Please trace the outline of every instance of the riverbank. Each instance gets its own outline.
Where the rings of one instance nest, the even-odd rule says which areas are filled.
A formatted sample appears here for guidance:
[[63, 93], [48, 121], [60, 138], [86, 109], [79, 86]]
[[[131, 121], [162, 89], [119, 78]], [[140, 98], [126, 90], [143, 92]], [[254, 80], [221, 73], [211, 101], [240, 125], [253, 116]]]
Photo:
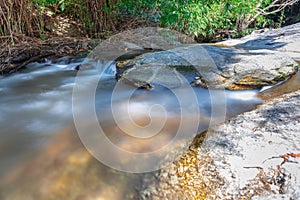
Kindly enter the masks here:
[[4, 75], [13, 73], [20, 70], [25, 68], [27, 64], [34, 62], [41, 62], [47, 59], [51, 59], [58, 58], [66, 56], [75, 56], [86, 57], [90, 51], [91, 51], [98, 45], [99, 41], [81, 37], [53, 37], [46, 39], [33, 38], [29, 37], [21, 36], [16, 44], [12, 45], [5, 45], [1, 48], [0, 53], [0, 74]]
[[141, 192], [142, 199], [184, 199], [188, 196], [188, 199], [278, 199], [300, 199], [299, 186], [300, 178], [298, 173], [300, 168], [299, 159], [299, 139], [298, 135], [299, 131], [299, 108], [300, 91], [298, 91], [275, 98], [260, 106], [254, 110], [237, 116], [220, 125], [211, 128], [194, 140], [198, 146], [192, 145], [188, 151], [171, 165], [157, 172], [155, 176], [159, 181], [149, 184], [147, 188]]
[[[53, 32], [44, 37], [46, 38], [30, 37], [23, 35], [13, 35], [13, 43], [9, 42], [8, 41], [12, 39], [9, 36], [5, 37], [0, 37], [1, 41], [0, 60], [0, 74], [5, 75], [13, 73], [25, 68], [26, 65], [32, 62], [41, 62], [47, 59], [54, 59], [66, 56], [73, 56], [86, 57], [96, 46], [100, 44], [102, 39], [95, 39], [84, 37], [77, 26], [70, 32], [64, 33], [56, 34], [57, 30], [53, 30]], [[126, 22], [123, 26], [119, 25], [121, 29], [110, 34], [115, 34], [123, 30], [129, 30], [140, 27], [144, 27], [140, 21], [137, 22], [133, 19], [129, 19], [128, 25], [125, 29]], [[235, 45], [233, 41], [237, 41], [241, 44], [243, 39], [239, 40], [227, 40], [226, 35], [218, 39], [225, 42], [215, 43], [208, 44], [215, 46], [230, 46]], [[240, 47], [248, 49], [247, 45], [255, 47], [260, 43], [251, 44], [245, 43], [245, 45]], [[253, 35], [258, 36], [261, 34], [256, 34], [255, 33], [243, 38], [251, 38]], [[147, 26], [157, 26], [157, 24], [146, 23]], [[74, 32], [79, 32], [77, 37]], [[300, 58], [295, 59], [300, 61]], [[7, 42], [2, 42], [6, 40], [7, 38]], [[277, 35], [279, 37], [281, 33]], [[55, 28], [59, 29], [60, 27]], [[264, 34], [264, 30], [262, 34]]]

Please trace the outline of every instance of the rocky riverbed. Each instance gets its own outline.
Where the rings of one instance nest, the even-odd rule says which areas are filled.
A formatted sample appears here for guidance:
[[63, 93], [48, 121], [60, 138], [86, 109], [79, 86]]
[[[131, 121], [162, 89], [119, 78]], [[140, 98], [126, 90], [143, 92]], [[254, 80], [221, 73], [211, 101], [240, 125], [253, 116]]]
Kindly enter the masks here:
[[[170, 199], [300, 199], [300, 178], [299, 174], [300, 166], [299, 162], [300, 142], [299, 138], [300, 128], [300, 90], [274, 99], [269, 101], [255, 110], [238, 116], [210, 129], [201, 136], [195, 139], [195, 143], [201, 142], [199, 147], [191, 146], [190, 150], [178, 160], [168, 167], [161, 170], [156, 175], [160, 180], [158, 184], [150, 184], [146, 190], [142, 192], [144, 199], [150, 198], [155, 199], [167, 198]], [[293, 153], [298, 155], [283, 157], [288, 153]]]
[[[156, 177], [160, 182], [151, 184], [141, 193], [142, 199], [250, 199], [300, 199], [300, 178], [299, 174], [300, 166], [300, 142], [299, 138], [300, 128], [300, 104], [299, 75], [296, 75], [288, 82], [264, 91], [259, 94], [260, 98], [267, 99], [265, 103], [254, 110], [237, 116], [220, 125], [214, 126], [194, 139], [196, 146], [192, 145], [189, 151], [171, 165], [156, 173]], [[271, 48], [273, 52], [276, 56], [278, 51], [298, 62], [298, 58], [300, 47], [299, 42], [300, 24], [250, 36], [238, 40], [226, 41], [217, 45], [230, 46], [246, 49], [261, 49], [265, 51]], [[278, 62], [275, 55], [273, 62]]]

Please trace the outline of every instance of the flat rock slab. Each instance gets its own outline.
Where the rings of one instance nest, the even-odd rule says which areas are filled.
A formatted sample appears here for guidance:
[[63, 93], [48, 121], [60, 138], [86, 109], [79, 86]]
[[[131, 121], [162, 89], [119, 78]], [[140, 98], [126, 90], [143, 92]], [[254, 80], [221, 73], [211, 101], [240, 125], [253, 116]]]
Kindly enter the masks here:
[[[123, 72], [122, 79], [128, 80], [136, 86], [141, 86], [155, 83], [160, 84], [160, 77], [163, 72], [168, 72], [165, 70], [172, 68], [183, 71], [187, 71], [194, 67], [195, 76], [200, 76], [199, 84], [209, 88], [222, 88], [239, 90], [240, 89], [253, 89], [268, 85], [272, 85], [284, 80], [292, 75], [296, 73], [298, 64], [291, 58], [283, 53], [270, 50], [247, 50], [232, 48], [226, 48], [202, 45], [189, 45], [170, 50], [144, 54], [132, 59], [118, 64], [118, 70]], [[185, 82], [178, 78], [178, 73], [171, 70], [168, 70], [173, 73], [168, 73], [168, 81], [166, 86], [173, 87], [175, 85], [179, 86]], [[161, 68], [161, 73], [148, 72], [151, 71], [157, 71], [158, 67]]]
[[299, 23], [288, 26], [279, 29], [262, 31], [261, 33], [253, 32], [253, 34], [247, 36], [239, 39], [235, 39], [229, 40], [223, 42], [217, 43], [217, 45], [228, 46], [235, 46], [240, 48], [249, 49], [266, 49], [279, 51], [284, 52], [295, 60], [300, 61], [300, 23]]
[[[221, 125], [209, 130], [208, 138], [204, 143], [203, 148], [211, 149], [208, 154], [212, 157], [221, 176], [227, 184], [220, 188], [225, 193], [240, 197], [244, 196], [248, 197], [275, 194], [274, 199], [279, 198], [300, 199], [300, 158], [289, 157], [288, 161], [283, 163], [284, 159], [279, 157], [287, 153], [300, 154], [300, 91], [298, 91], [273, 100], [255, 110], [238, 116]], [[254, 199], [264, 199], [261, 196]], [[260, 191], [260, 194], [255, 194]]]

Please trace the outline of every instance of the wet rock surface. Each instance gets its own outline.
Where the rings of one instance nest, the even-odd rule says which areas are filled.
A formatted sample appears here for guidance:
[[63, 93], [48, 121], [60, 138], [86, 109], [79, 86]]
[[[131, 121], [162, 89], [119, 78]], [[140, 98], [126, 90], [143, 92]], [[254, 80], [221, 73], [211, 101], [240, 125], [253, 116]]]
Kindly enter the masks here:
[[[257, 109], [240, 115], [222, 124], [208, 130], [204, 140], [196, 141], [198, 144], [203, 141], [196, 151], [191, 149], [177, 161], [167, 168], [162, 169], [160, 173], [156, 173], [161, 184], [152, 184], [142, 192], [152, 199], [158, 199], [161, 197], [175, 199], [299, 199], [300, 195], [300, 178], [299, 174], [300, 166], [300, 141], [299, 137], [300, 129], [300, 91], [292, 93], [271, 100]], [[201, 183], [205, 183], [205, 187], [199, 187], [199, 178]], [[205, 196], [198, 197], [199, 192]], [[187, 171], [180, 169], [188, 169]]]
[[[253, 89], [268, 85], [273, 85], [284, 80], [297, 72], [298, 66], [294, 53], [300, 51], [299, 39], [296, 26], [293, 30], [295, 34], [282, 34], [286, 28], [283, 30], [271, 30], [268, 36], [260, 36], [269, 38], [267, 44], [258, 42], [252, 48], [248, 48], [247, 42], [243, 43], [246, 46], [239, 46], [239, 42], [235, 47], [219, 47], [222, 46], [233, 46], [234, 42], [222, 43], [215, 46], [201, 45], [189, 45], [165, 51], [146, 53], [135, 58], [121, 63], [117, 63], [118, 70], [121, 75], [121, 79], [124, 79], [139, 87], [144, 85], [159, 84], [164, 84], [168, 87], [181, 86], [183, 81], [178, 77], [176, 70], [189, 72], [195, 76], [200, 76], [199, 84], [205, 87], [214, 88], [222, 88], [238, 90], [243, 89]], [[165, 82], [160, 82], [167, 74], [169, 74], [169, 81]], [[278, 36], [280, 40], [286, 41], [284, 42], [277, 41]], [[292, 55], [287, 52], [292, 52]]]

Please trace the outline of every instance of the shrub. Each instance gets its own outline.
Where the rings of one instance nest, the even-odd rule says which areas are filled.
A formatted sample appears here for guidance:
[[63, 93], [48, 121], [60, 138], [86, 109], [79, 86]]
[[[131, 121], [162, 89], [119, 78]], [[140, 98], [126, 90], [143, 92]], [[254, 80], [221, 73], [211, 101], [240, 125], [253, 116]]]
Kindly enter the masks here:
[[82, 31], [91, 36], [94, 36], [100, 33], [111, 31], [115, 31], [115, 27], [117, 12], [115, 12], [118, 0], [108, 0], [110, 1], [104, 0], [31, 0], [42, 10], [46, 10], [44, 9], [52, 8], [56, 14], [60, 14], [65, 16], [68, 18], [74, 19], [85, 26], [85, 30]]
[[214, 1], [210, 0], [144, 0], [135, 1], [131, 0], [127, 1], [123, 0], [120, 5], [122, 9], [132, 15], [137, 16], [151, 20], [159, 21], [161, 26], [172, 28], [190, 35], [194, 35], [199, 41], [212, 40], [219, 33], [229, 34], [231, 31], [236, 33], [234, 35], [238, 36], [248, 32], [247, 29], [252, 28], [261, 28], [267, 26], [273, 25], [277, 23], [281, 24], [283, 20], [282, 16], [283, 13], [280, 14], [281, 17], [274, 21], [275, 17], [271, 16], [282, 11], [285, 7], [293, 4], [300, 0], [286, 0], [284, 1], [274, 0], [218, 0]]
[[15, 33], [16, 34], [24, 34], [33, 36], [38, 30], [35, 28], [39, 26], [39, 19], [33, 8], [31, 4], [28, 0], [9, 0], [11, 1], [4, 0], [0, 0], [0, 35], [9, 37], [11, 40], [11, 42], [13, 42]]

